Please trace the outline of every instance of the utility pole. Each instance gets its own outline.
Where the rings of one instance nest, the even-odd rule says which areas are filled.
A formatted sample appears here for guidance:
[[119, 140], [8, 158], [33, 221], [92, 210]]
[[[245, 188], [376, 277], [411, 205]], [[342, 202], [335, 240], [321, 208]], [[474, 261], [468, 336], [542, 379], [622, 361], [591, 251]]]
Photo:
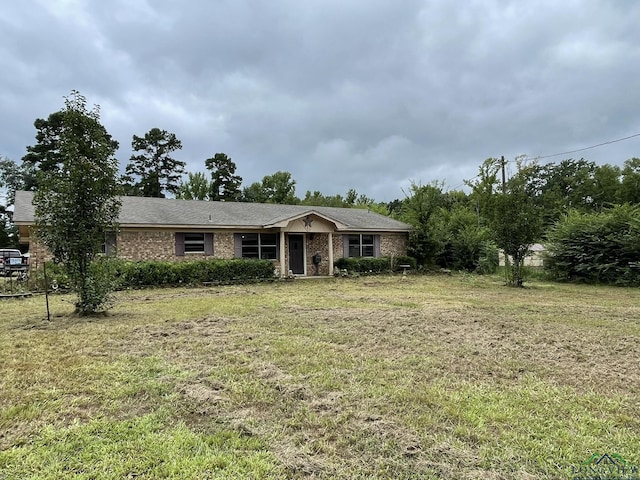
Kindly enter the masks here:
[[[501, 157], [501, 164], [502, 186], [502, 194], [505, 195], [506, 193], [506, 184], [505, 163], [505, 159], [503, 154]], [[504, 269], [505, 276], [505, 280], [508, 285], [509, 282], [509, 275], [510, 261], [509, 257], [506, 252], [503, 250], [505, 270]]]

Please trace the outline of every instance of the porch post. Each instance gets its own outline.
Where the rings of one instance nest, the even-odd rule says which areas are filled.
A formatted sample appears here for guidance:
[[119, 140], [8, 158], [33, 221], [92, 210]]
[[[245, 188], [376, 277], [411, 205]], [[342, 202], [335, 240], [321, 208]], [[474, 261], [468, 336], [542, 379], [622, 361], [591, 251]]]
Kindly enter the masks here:
[[333, 237], [332, 232], [328, 232], [328, 245], [329, 251], [328, 255], [329, 271], [329, 275], [333, 275], [333, 267], [334, 269], [333, 261], [334, 263], [333, 256]]
[[285, 253], [286, 252], [285, 247], [285, 233], [282, 229], [280, 232], [280, 278], [285, 278], [288, 273], [288, 264], [287, 259]]

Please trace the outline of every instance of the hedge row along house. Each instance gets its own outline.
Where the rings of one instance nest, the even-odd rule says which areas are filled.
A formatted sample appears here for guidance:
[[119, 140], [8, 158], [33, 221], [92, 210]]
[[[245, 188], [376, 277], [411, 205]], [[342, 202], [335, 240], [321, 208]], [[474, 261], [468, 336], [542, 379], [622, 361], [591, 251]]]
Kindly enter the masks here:
[[[277, 276], [290, 276], [332, 275], [335, 260], [342, 257], [373, 257], [407, 255], [410, 226], [388, 217], [363, 209], [250, 203], [185, 200], [139, 197], [123, 197], [118, 231], [105, 233], [104, 254], [117, 254], [118, 258], [135, 261], [150, 260], [178, 261], [214, 258], [222, 259], [243, 258], [271, 259]], [[20, 243], [29, 245], [32, 267], [43, 261], [45, 251], [38, 245], [33, 233], [35, 218], [32, 192], [16, 191], [13, 219], [19, 230]]]

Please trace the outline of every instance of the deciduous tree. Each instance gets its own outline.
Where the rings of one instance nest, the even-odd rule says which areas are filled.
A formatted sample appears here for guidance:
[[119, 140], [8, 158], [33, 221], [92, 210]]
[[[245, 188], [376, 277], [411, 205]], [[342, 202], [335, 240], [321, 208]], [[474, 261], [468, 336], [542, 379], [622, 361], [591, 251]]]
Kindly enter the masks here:
[[176, 198], [190, 200], [208, 200], [210, 195], [211, 187], [210, 182], [204, 173], [200, 172], [188, 173], [188, 178], [186, 181], [182, 182], [176, 195]]
[[434, 230], [433, 216], [444, 203], [444, 196], [442, 190], [442, 185], [436, 182], [425, 186], [412, 182], [409, 193], [403, 203], [402, 209], [401, 220], [413, 226], [410, 235], [408, 253], [415, 258], [420, 265], [435, 266], [436, 258], [441, 252], [443, 248], [440, 236]]
[[507, 272], [507, 283], [511, 286], [523, 286], [523, 265], [524, 259], [533, 244], [540, 239], [543, 224], [541, 208], [532, 201], [526, 189], [526, 179], [520, 175], [516, 175], [509, 180], [506, 185], [506, 191], [495, 194], [489, 199], [487, 213], [490, 227], [497, 245], [505, 254], [511, 258], [511, 265]]
[[243, 190], [243, 201], [263, 203], [290, 204], [295, 204], [299, 203], [299, 199], [295, 195], [295, 181], [291, 177], [291, 172], [279, 171], [273, 174], [263, 177], [262, 182], [255, 182]]
[[65, 264], [73, 289], [77, 292], [76, 312], [83, 315], [103, 310], [108, 304], [112, 281], [98, 257], [107, 232], [115, 230], [121, 204], [116, 196], [119, 192], [117, 179], [118, 165], [115, 155], [117, 145], [101, 123], [98, 106], [87, 111], [86, 100], [78, 91], [72, 91], [71, 95], [65, 98], [65, 108], [57, 113], [56, 167], [40, 171], [38, 175], [38, 188], [34, 196], [37, 235], [58, 262]]
[[14, 161], [3, 157], [0, 161], [0, 247], [5, 247], [18, 248], [19, 245], [18, 240], [17, 230], [12, 222], [10, 206], [14, 204], [15, 191], [22, 188], [23, 180], [21, 169]]
[[622, 174], [619, 197], [622, 203], [640, 204], [640, 158], [635, 158], [635, 157], [625, 161], [621, 174]]

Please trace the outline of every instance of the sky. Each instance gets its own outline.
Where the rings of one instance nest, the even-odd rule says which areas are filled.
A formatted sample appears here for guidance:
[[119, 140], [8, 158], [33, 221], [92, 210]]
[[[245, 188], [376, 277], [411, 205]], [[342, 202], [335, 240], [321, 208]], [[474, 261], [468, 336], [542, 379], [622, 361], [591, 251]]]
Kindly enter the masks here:
[[633, 0], [255, 0], [0, 0], [0, 155], [19, 162], [36, 137], [33, 122], [63, 108], [65, 96], [75, 89], [100, 108], [101, 122], [120, 145], [117, 155], [123, 171], [131, 155], [131, 140], [155, 127], [175, 133], [184, 148], [173, 156], [187, 163], [187, 172], [206, 172], [204, 160], [224, 152], [235, 162], [244, 187], [278, 171], [290, 171], [299, 198], [308, 191], [343, 195], [350, 189], [381, 202], [405, 197], [411, 184], [441, 183], [449, 190], [463, 189], [464, 181], [474, 178], [485, 158], [504, 156], [512, 170], [518, 155], [543, 163], [571, 158], [621, 165], [629, 158], [640, 156], [640, 2]]

